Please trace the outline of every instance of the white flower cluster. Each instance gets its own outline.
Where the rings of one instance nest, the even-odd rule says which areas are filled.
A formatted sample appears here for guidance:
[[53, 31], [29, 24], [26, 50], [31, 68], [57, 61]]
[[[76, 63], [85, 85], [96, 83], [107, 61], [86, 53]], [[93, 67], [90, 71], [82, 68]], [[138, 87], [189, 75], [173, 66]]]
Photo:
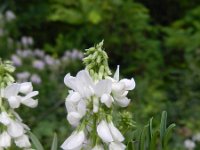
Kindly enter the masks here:
[[[111, 77], [107, 77], [104, 79], [94, 81], [90, 75], [87, 70], [82, 70], [74, 77], [69, 74], [66, 75], [64, 79], [64, 84], [71, 89], [67, 98], [66, 99], [66, 106], [68, 114], [67, 119], [71, 125], [77, 127], [70, 137], [61, 145], [62, 149], [67, 150], [78, 150], [82, 149], [103, 150], [105, 146], [109, 148], [109, 150], [124, 150], [126, 146], [123, 144], [124, 138], [120, 131], [115, 127], [111, 119], [109, 119], [108, 114], [103, 110], [107, 109], [110, 110], [115, 105], [126, 107], [130, 103], [130, 99], [127, 98], [128, 91], [135, 89], [135, 83], [134, 79], [125, 79], [119, 80], [119, 65], [113, 78]], [[96, 116], [96, 122], [92, 122], [90, 117], [87, 116]], [[94, 126], [96, 131], [93, 131], [91, 126]], [[97, 139], [96, 142], [91, 142], [95, 139]], [[95, 133], [98, 136], [94, 137]]]
[[15, 110], [15, 109], [20, 107], [21, 104], [25, 105], [32, 108], [36, 107], [39, 101], [32, 98], [37, 95], [39, 91], [33, 91], [32, 83], [28, 82], [27, 82], [19, 84], [20, 83], [13, 83], [2, 89], [1, 88], [0, 97], [0, 130], [0, 149], [5, 149], [10, 147], [13, 140], [17, 147], [25, 149], [27, 149], [31, 147], [31, 145], [27, 134], [26, 134], [28, 130], [30, 130], [22, 121], [22, 120]]

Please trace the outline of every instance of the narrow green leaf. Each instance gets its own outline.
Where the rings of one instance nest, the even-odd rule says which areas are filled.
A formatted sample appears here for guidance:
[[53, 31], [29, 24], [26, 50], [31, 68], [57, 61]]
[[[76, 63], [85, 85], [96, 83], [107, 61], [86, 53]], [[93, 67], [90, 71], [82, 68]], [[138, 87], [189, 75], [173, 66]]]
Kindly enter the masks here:
[[168, 146], [167, 145], [171, 134], [172, 130], [176, 125], [175, 124], [171, 124], [167, 129], [165, 134], [164, 137], [164, 146], [163, 144], [164, 150], [167, 150], [168, 148]]
[[155, 131], [152, 135], [152, 138], [150, 144], [150, 149], [148, 150], [156, 150], [157, 148], [156, 149], [158, 137], [159, 135], [159, 131]]
[[30, 138], [34, 146], [37, 150], [44, 150], [43, 146], [42, 145], [38, 139], [33, 133], [29, 131], [28, 134], [29, 132]]
[[53, 142], [52, 143], [51, 150], [57, 150], [58, 146], [58, 143], [57, 134], [54, 134]]
[[127, 150], [135, 150], [135, 148], [133, 144], [133, 142], [129, 142], [127, 148]]
[[149, 122], [149, 139], [151, 142], [153, 131], [152, 125], [153, 117], [152, 117]]
[[145, 150], [145, 143], [146, 145], [145, 140], [147, 130], [147, 126], [145, 127], [144, 127], [141, 133], [140, 137], [139, 146], [139, 150]]
[[162, 113], [161, 120], [160, 129], [160, 133], [161, 143], [163, 147], [164, 141], [163, 139], [166, 131], [167, 121], [167, 113], [168, 112], [164, 111]]

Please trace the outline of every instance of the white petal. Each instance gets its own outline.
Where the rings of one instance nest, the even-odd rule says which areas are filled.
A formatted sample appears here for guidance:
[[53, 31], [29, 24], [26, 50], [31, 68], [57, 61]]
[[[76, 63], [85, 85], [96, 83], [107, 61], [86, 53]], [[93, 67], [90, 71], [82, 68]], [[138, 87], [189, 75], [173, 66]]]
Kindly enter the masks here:
[[38, 95], [39, 92], [38, 91], [34, 91], [29, 93], [24, 97], [22, 98], [24, 99], [28, 99], [33, 97], [37, 95]]
[[127, 107], [129, 105], [130, 101], [131, 100], [126, 97], [124, 97], [120, 99], [117, 98], [115, 99], [118, 105], [122, 107]]
[[111, 92], [112, 84], [111, 80], [107, 79], [105, 80], [100, 80], [95, 86], [95, 94], [100, 97], [104, 94], [110, 94]]
[[77, 126], [79, 124], [80, 120], [82, 117], [78, 112], [71, 112], [67, 115], [67, 119], [70, 124], [74, 126]]
[[5, 131], [2, 133], [1, 132], [0, 139], [0, 147], [2, 147], [6, 148], [11, 146], [11, 138], [9, 134]]
[[20, 87], [19, 92], [20, 92], [24, 94], [25, 94], [29, 93], [33, 91], [33, 87], [31, 82], [26, 82], [21, 84], [20, 83]]
[[65, 104], [66, 108], [68, 113], [75, 111], [78, 111], [76, 109], [76, 105], [75, 104], [71, 102], [66, 99]]
[[70, 92], [69, 96], [68, 94], [67, 100], [72, 102], [75, 103], [79, 102], [81, 98], [81, 95], [77, 92]]
[[78, 104], [77, 106], [77, 110], [80, 115], [83, 116], [86, 114], [86, 105], [85, 101], [81, 100]]
[[92, 96], [94, 92], [93, 88], [94, 90], [94, 84], [92, 80], [92, 79], [89, 74], [86, 70], [81, 70], [83, 71], [79, 71], [76, 77], [77, 91], [83, 96], [81, 97], [85, 97], [87, 98], [91, 96], [91, 94]]
[[119, 81], [119, 70], [120, 66], [118, 65], [117, 64], [117, 68], [113, 78], [117, 81]]
[[111, 132], [112, 136], [115, 142], [116, 141], [120, 142], [124, 141], [124, 137], [121, 133], [114, 125], [111, 121], [108, 125]]
[[85, 135], [83, 131], [79, 131], [81, 132], [76, 132], [72, 133], [72, 135], [68, 137], [65, 141], [61, 146], [62, 149], [67, 150], [76, 150], [76, 149], [78, 150], [80, 148], [81, 150], [82, 146], [82, 145], [85, 139]]
[[109, 109], [111, 107], [113, 100], [111, 96], [107, 94], [103, 94], [101, 97], [101, 102], [104, 103]]
[[22, 124], [16, 121], [11, 121], [11, 122], [8, 126], [7, 130], [9, 135], [13, 137], [14, 138], [16, 138], [22, 136], [24, 132], [24, 128], [23, 128]]
[[111, 142], [109, 145], [109, 150], [125, 150], [126, 146], [122, 143], [118, 142]]
[[96, 97], [94, 97], [93, 100], [93, 112], [96, 113], [98, 112], [99, 106], [99, 99]]
[[84, 70], [80, 71], [79, 71], [76, 77], [77, 77], [77, 80], [81, 83], [83, 84], [81, 85], [87, 86], [85, 85], [93, 86], [93, 82], [92, 79], [89, 74], [88, 71]]
[[96, 145], [96, 146], [91, 149], [93, 150], [104, 150], [103, 146], [99, 145]]
[[106, 121], [102, 120], [97, 127], [97, 132], [99, 136], [104, 142], [108, 143], [113, 141], [113, 139], [110, 131], [108, 125]]
[[66, 86], [76, 91], [76, 85], [75, 78], [73, 77], [68, 73], [64, 78], [64, 82]]
[[24, 135], [21, 136], [15, 139], [15, 144], [20, 148], [27, 148], [31, 147], [31, 146], [28, 136], [24, 134]]
[[19, 91], [20, 85], [16, 83], [14, 83], [10, 85], [5, 88], [4, 93], [4, 97], [7, 98], [11, 97], [12, 96], [16, 96], [17, 95]]
[[0, 115], [0, 122], [5, 125], [8, 126], [6, 125], [10, 124], [11, 120], [7, 113], [8, 112], [2, 112]]
[[120, 92], [124, 89], [125, 85], [123, 82], [116, 82], [118, 83], [113, 83], [112, 86], [112, 92], [116, 93]]
[[14, 96], [12, 96], [8, 98], [8, 102], [11, 108], [18, 108], [20, 105], [20, 97]]
[[31, 98], [27, 99], [21, 99], [21, 103], [29, 107], [34, 108], [38, 105], [38, 100], [35, 100]]
[[135, 87], [135, 82], [133, 78], [132, 79], [128, 80], [130, 79], [124, 79], [120, 80], [120, 82], [125, 84], [125, 90], [133, 90]]

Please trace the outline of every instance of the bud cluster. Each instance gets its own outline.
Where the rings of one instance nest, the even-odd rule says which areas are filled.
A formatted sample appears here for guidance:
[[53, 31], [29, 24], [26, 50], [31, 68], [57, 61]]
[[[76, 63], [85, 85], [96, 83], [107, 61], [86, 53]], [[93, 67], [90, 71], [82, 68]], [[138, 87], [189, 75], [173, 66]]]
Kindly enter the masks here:
[[74, 149], [79, 150], [83, 149], [88, 150], [102, 150], [106, 149], [113, 150], [123, 150], [127, 147], [123, 143], [124, 137], [118, 128], [114, 125], [112, 117], [113, 108], [116, 106], [123, 107], [127, 107], [131, 101], [127, 97], [128, 91], [135, 89], [135, 83], [134, 79], [119, 79], [119, 65], [113, 77], [109, 76], [111, 73], [107, 61], [108, 57], [106, 53], [102, 49], [103, 42], [94, 47], [87, 50], [86, 53], [88, 56], [84, 58], [84, 62], [86, 65], [86, 69], [82, 70], [77, 73], [76, 77], [74, 77], [69, 74], [65, 75], [64, 82], [65, 84], [70, 90], [65, 102], [68, 114], [67, 115], [67, 120], [72, 126], [76, 128], [74, 132], [65, 141], [62, 145], [62, 149], [66, 150], [70, 150]]
[[11, 62], [9, 61], [2, 61], [0, 57], [0, 88], [2, 88], [9, 84], [10, 83], [14, 82], [14, 78], [11, 76], [11, 72], [12, 74], [15, 70], [15, 68], [13, 67]]

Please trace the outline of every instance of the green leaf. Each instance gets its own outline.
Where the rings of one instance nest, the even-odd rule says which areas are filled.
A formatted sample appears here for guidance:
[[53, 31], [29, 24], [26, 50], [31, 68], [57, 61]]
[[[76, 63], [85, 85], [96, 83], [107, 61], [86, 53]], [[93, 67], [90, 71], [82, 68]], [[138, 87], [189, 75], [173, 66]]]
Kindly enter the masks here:
[[135, 150], [135, 148], [132, 142], [129, 142], [127, 146], [127, 150]]
[[30, 136], [30, 138], [34, 146], [37, 150], [44, 150], [44, 149], [42, 145], [38, 139], [32, 132], [28, 131], [28, 132]]
[[58, 146], [58, 143], [57, 134], [54, 134], [53, 142], [52, 143], [51, 150], [57, 150]]
[[171, 124], [167, 129], [165, 134], [164, 137], [164, 145], [163, 143], [164, 150], [167, 150], [167, 145], [171, 134], [172, 130], [176, 125], [175, 124]]
[[150, 144], [150, 149], [148, 150], [156, 150], [157, 148], [156, 149], [158, 137], [159, 135], [159, 131], [155, 131], [152, 135], [152, 138]]
[[147, 130], [147, 126], [145, 126], [142, 131], [140, 136], [139, 145], [139, 150], [145, 150], [145, 139]]
[[153, 117], [152, 117], [149, 122], [149, 139], [151, 142], [153, 132], [152, 125]]
[[166, 131], [167, 121], [167, 113], [168, 112], [164, 111], [163, 110], [161, 118], [160, 131], [161, 144], [163, 145], [164, 144], [164, 140], [163, 139]]

